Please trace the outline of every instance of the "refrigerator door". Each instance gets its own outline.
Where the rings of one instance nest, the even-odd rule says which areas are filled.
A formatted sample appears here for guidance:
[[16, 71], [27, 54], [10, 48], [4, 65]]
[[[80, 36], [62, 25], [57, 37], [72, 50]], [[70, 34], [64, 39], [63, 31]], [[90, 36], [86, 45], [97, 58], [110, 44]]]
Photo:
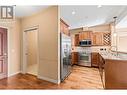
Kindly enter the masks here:
[[71, 56], [70, 58], [71, 54], [71, 40], [69, 36], [62, 34], [61, 35], [61, 81], [62, 81], [70, 74], [71, 66]]

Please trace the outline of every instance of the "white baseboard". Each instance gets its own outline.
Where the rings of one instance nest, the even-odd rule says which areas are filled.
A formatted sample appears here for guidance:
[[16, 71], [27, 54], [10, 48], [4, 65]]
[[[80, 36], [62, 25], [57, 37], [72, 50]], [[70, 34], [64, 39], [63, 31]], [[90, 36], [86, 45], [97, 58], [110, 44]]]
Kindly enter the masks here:
[[42, 76], [38, 76], [38, 78], [44, 80], [57, 84], [59, 84], [59, 81], [57, 80], [52, 79]]
[[15, 75], [19, 73], [21, 73], [21, 71], [19, 71], [8, 75], [8, 77], [14, 76]]

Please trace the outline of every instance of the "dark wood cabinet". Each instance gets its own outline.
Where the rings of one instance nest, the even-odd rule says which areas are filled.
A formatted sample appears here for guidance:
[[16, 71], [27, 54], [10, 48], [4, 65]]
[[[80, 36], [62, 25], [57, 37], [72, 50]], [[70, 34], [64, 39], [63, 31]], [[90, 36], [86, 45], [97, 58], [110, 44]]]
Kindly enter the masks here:
[[91, 54], [91, 62], [93, 67], [99, 67], [99, 53], [95, 52], [94, 52], [92, 53]]
[[79, 57], [78, 52], [72, 52], [71, 55], [71, 61], [72, 65], [77, 64], [78, 64], [78, 55]]

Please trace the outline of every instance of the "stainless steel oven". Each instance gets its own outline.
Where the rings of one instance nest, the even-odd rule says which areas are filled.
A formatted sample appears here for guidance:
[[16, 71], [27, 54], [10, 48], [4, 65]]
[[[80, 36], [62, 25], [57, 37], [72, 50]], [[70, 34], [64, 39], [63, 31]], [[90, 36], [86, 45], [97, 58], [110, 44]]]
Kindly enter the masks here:
[[79, 55], [79, 65], [86, 66], [91, 66], [91, 53], [89, 52], [80, 52]]

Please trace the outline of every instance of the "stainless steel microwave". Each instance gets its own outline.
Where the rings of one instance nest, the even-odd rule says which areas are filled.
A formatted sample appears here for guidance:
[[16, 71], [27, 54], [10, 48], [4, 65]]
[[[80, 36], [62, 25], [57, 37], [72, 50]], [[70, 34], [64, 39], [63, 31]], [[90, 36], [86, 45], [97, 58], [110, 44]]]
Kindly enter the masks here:
[[92, 43], [90, 39], [86, 39], [79, 42], [80, 47], [81, 46], [91, 46]]

